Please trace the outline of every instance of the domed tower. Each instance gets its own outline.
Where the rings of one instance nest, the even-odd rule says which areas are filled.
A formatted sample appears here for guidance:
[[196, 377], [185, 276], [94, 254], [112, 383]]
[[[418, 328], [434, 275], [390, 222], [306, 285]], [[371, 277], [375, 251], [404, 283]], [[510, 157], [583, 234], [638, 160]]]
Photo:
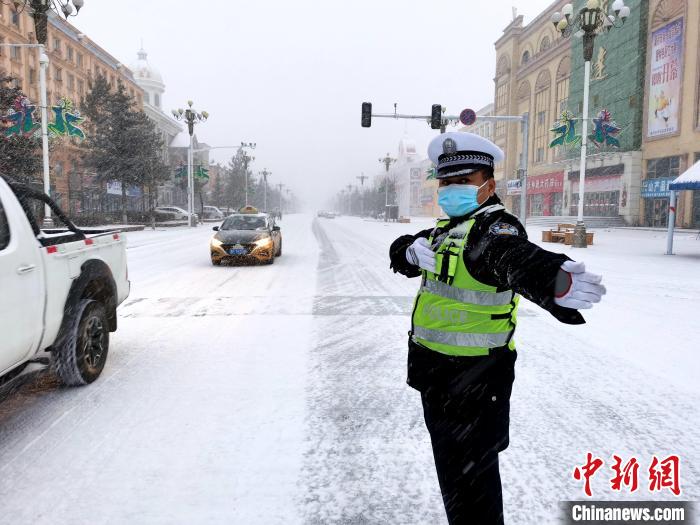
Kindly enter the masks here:
[[162, 111], [162, 97], [165, 90], [165, 85], [161, 75], [156, 68], [148, 63], [146, 51], [142, 47], [139, 51], [137, 61], [131, 65], [131, 69], [134, 75], [135, 82], [145, 91], [145, 102], [154, 107]]

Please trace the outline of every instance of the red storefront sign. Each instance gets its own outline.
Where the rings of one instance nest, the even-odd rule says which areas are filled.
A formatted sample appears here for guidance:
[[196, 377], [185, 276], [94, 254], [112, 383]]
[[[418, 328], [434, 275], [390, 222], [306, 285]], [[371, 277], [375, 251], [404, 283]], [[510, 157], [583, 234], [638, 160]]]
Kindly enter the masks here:
[[541, 175], [527, 177], [527, 194], [533, 194], [562, 193], [563, 189], [564, 171]]

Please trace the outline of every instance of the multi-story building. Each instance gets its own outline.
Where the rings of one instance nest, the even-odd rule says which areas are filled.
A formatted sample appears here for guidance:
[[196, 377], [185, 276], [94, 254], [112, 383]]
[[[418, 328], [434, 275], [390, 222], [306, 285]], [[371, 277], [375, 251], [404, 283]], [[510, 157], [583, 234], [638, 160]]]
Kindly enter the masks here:
[[[71, 100], [77, 105], [87, 92], [89, 81], [97, 75], [102, 75], [114, 86], [120, 80], [139, 106], [143, 105], [143, 90], [135, 83], [132, 73], [115, 58], [88, 37], [50, 11], [46, 49], [50, 61], [47, 71], [47, 100], [50, 105], [56, 104], [64, 97]], [[80, 215], [110, 206], [111, 198], [104, 190], [94, 185], [90, 174], [82, 167], [79, 143], [76, 139], [65, 137], [53, 141], [50, 159], [50, 175], [52, 195], [60, 205], [73, 215]], [[39, 105], [39, 78], [38, 49], [6, 46], [0, 46], [0, 68], [17, 79], [17, 83], [32, 102]], [[17, 12], [10, 6], [0, 3], [0, 44], [36, 44], [33, 20], [27, 11]], [[114, 206], [118, 206], [118, 196], [114, 195]], [[131, 193], [134, 198], [140, 197]]]
[[[556, 32], [550, 20], [552, 14], [562, 9], [566, 1], [557, 0], [525, 27], [520, 16], [513, 20], [496, 43], [495, 115], [529, 115], [527, 199], [529, 216], [576, 216], [579, 196], [580, 141], [550, 147], [556, 135], [550, 130], [565, 110], [574, 116], [575, 134], [581, 135], [584, 78], [582, 39], [574, 35], [564, 39]], [[584, 216], [622, 217], [628, 225], [638, 223], [640, 201], [644, 66], [648, 5], [640, 0], [626, 0], [632, 13], [625, 24], [596, 36], [591, 71], [589, 106], [588, 146], [584, 207]], [[506, 152], [506, 160], [496, 174], [498, 179], [515, 180], [523, 149], [520, 124], [498, 122], [495, 128], [495, 140]], [[596, 119], [603, 110], [621, 128], [613, 141], [598, 142], [589, 138], [596, 130]], [[519, 213], [519, 188], [510, 184], [511, 194], [505, 201], [515, 213]], [[603, 13], [610, 13], [611, 0], [600, 0]], [[584, 7], [586, 0], [575, 0], [575, 13]]]
[[[647, 226], [667, 226], [669, 200], [668, 183], [700, 159], [700, 45], [700, 2], [693, 0], [649, 0], [649, 6], [645, 85], [643, 129], [643, 163], [644, 179], [641, 184], [641, 204], [640, 221]], [[700, 191], [684, 191], [679, 194], [676, 219], [679, 226], [700, 228]]]
[[420, 157], [417, 153], [415, 141], [407, 137], [403, 137], [399, 142], [397, 160], [390, 168], [389, 173], [384, 173], [379, 177], [388, 176], [389, 180], [394, 181], [396, 190], [396, 202], [389, 202], [389, 204], [398, 204], [398, 216], [434, 216], [440, 211], [436, 201], [437, 181], [428, 178], [432, 165], [429, 159]]
[[[556, 0], [550, 8], [533, 19], [527, 26], [523, 26], [523, 15], [516, 16], [495, 43], [497, 56], [496, 63], [494, 115], [529, 116], [528, 165], [528, 206], [530, 215], [563, 215], [563, 193], [564, 165], [560, 162], [565, 152], [549, 149], [550, 136], [549, 131], [556, 117], [567, 105], [571, 72], [571, 46], [569, 41], [558, 37], [550, 21], [551, 12], [561, 10], [566, 0]], [[519, 178], [518, 170], [523, 149], [521, 127], [520, 123], [499, 121], [494, 125], [494, 140], [506, 153], [505, 161], [498, 166], [496, 172], [497, 184], [502, 197], [507, 181]], [[519, 190], [510, 190], [505, 197], [506, 206], [515, 214], [520, 214], [520, 203]]]
[[[163, 142], [162, 159], [166, 164], [171, 165], [171, 146], [176, 138], [184, 129], [181, 124], [163, 110], [163, 99], [166, 86], [158, 69], [148, 62], [146, 51], [142, 48], [138, 53], [136, 62], [132, 63], [130, 67], [133, 72], [135, 82], [143, 89], [144, 95], [143, 109], [146, 114], [154, 123], [160, 134]], [[182, 205], [186, 200], [186, 192], [177, 179], [178, 170], [173, 170], [170, 179], [158, 187], [155, 199], [158, 205]]]

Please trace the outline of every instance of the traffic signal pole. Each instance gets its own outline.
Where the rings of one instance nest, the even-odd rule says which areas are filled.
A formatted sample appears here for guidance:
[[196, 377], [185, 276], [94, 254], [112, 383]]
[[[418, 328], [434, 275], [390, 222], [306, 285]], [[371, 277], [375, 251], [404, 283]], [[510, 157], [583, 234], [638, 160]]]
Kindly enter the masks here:
[[[440, 129], [440, 133], [444, 133], [447, 125], [461, 123], [468, 125], [472, 124], [478, 120], [497, 122], [520, 122], [523, 147], [523, 152], [520, 160], [519, 179], [521, 184], [520, 203], [520, 220], [524, 228], [526, 223], [527, 191], [528, 145], [529, 113], [519, 116], [509, 115], [487, 116], [476, 115], [472, 110], [464, 110], [460, 116], [443, 115], [444, 110], [441, 105], [436, 104], [432, 106], [430, 116], [422, 115], [398, 114], [396, 110], [396, 103], [394, 113], [372, 113], [372, 104], [368, 102], [362, 102], [362, 118], [361, 123], [362, 127], [371, 127], [371, 117], [382, 118], [423, 120], [429, 123], [432, 129]], [[466, 121], [463, 118], [465, 113], [471, 113], [470, 120]]]

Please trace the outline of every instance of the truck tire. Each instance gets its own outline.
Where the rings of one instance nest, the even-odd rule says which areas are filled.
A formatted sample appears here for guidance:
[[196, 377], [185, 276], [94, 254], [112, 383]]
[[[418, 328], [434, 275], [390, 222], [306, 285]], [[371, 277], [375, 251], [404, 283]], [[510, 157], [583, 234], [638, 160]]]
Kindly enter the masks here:
[[282, 256], [282, 241], [280, 241], [279, 247], [276, 256], [278, 257]]
[[102, 303], [89, 299], [82, 299], [74, 308], [74, 315], [72, 323], [55, 347], [52, 353], [52, 366], [62, 383], [69, 386], [77, 386], [89, 384], [98, 378], [102, 371], [106, 362], [109, 344], [109, 327], [105, 308]]

